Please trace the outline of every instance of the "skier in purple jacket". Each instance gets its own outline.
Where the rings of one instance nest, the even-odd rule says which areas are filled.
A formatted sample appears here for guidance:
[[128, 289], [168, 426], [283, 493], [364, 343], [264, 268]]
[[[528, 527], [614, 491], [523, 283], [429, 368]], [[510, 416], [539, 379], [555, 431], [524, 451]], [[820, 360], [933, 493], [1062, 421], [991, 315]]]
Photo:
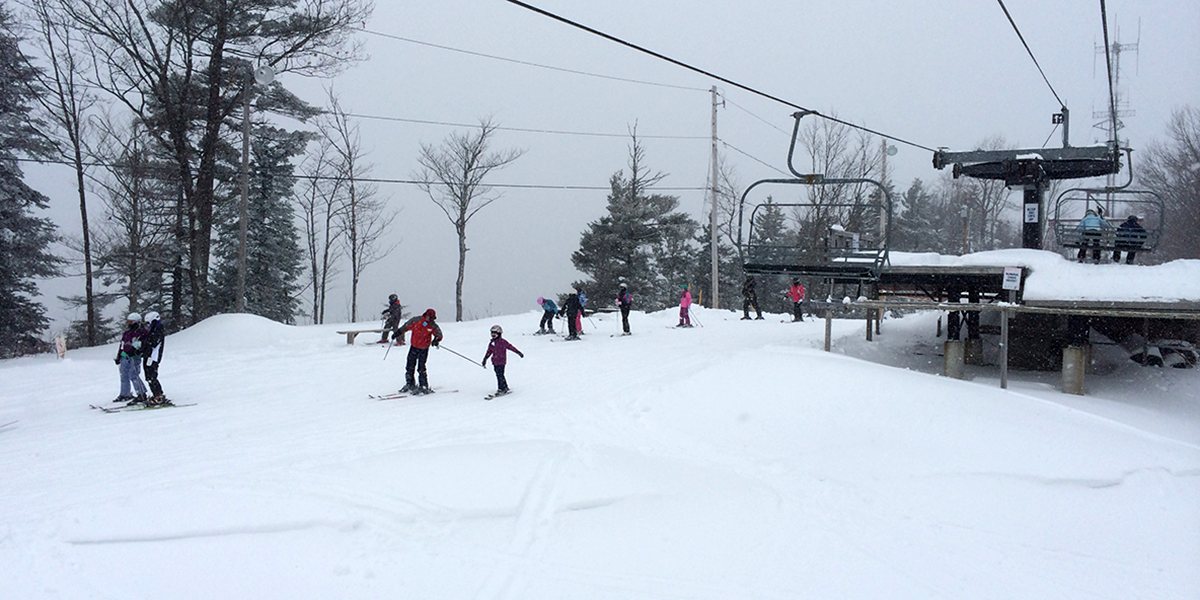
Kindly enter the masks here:
[[510, 392], [505, 376], [505, 368], [507, 360], [507, 351], [511, 350], [523, 358], [524, 354], [502, 337], [502, 327], [494, 324], [491, 328], [491, 340], [481, 365], [485, 367], [489, 356], [492, 360], [498, 384], [498, 391], [490, 397], [506, 394]]
[[[147, 332], [142, 326], [142, 316], [137, 312], [129, 314], [126, 320], [126, 329], [123, 333], [114, 362], [119, 366], [120, 380], [120, 393], [114, 402], [139, 403], [146, 400], [146, 388], [140, 379], [142, 347]], [[131, 391], [137, 391], [137, 396], [132, 396]]]

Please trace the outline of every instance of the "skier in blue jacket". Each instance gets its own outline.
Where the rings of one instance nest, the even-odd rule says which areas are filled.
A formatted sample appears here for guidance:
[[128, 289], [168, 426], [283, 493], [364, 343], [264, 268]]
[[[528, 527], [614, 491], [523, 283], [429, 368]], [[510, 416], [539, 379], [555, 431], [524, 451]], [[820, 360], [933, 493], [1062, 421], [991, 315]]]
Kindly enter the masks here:
[[540, 322], [537, 334], [554, 334], [555, 332], [553, 325], [553, 321], [558, 309], [556, 305], [552, 300], [542, 297], [538, 297], [537, 302], [542, 308], [544, 312]]

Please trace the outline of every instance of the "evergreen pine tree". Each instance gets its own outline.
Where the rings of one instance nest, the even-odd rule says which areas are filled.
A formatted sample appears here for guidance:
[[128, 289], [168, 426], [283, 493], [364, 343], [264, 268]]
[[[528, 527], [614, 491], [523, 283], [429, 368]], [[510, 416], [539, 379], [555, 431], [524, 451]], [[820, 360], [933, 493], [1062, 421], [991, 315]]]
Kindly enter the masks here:
[[[291, 159], [304, 151], [310, 134], [302, 132], [291, 132], [266, 126], [256, 128], [251, 149], [250, 184], [247, 212], [245, 308], [247, 312], [285, 323], [294, 323], [299, 309], [299, 278], [303, 272], [303, 259], [293, 205], [290, 200], [296, 180]], [[237, 277], [239, 240], [239, 202], [232, 200], [227, 202], [218, 224], [217, 264], [214, 270], [213, 298], [219, 311], [230, 312], [234, 309]]]
[[649, 311], [663, 309], [676, 303], [678, 286], [684, 283], [694, 273], [699, 246], [694, 240], [698, 224], [685, 214], [677, 212], [679, 200], [676, 196], [649, 193], [649, 188], [666, 176], [661, 173], [647, 173], [644, 162], [644, 151], [634, 134], [630, 149], [629, 176], [618, 170], [610, 179], [611, 191], [608, 198], [608, 214], [590, 224], [581, 237], [579, 249], [572, 254], [572, 263], [591, 278], [587, 281], [576, 283], [586, 290], [596, 290], [604, 294], [615, 293], [619, 282], [625, 281], [636, 297], [640, 309]]
[[19, 46], [19, 39], [13, 32], [12, 16], [0, 4], [0, 357], [10, 357], [39, 350], [38, 334], [49, 325], [44, 306], [35, 300], [38, 293], [35, 278], [57, 275], [61, 260], [50, 253], [50, 245], [56, 238], [54, 225], [49, 219], [36, 216], [34, 211], [47, 208], [48, 198], [26, 185], [17, 162], [18, 155], [37, 156], [45, 151], [46, 145], [31, 117], [35, 92], [31, 86], [35, 77]]

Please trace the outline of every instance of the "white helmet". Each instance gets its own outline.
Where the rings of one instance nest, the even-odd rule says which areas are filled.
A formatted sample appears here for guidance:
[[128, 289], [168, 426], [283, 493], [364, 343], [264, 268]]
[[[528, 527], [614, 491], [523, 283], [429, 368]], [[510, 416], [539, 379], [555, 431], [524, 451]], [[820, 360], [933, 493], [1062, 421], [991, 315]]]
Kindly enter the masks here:
[[136, 312], [131, 312], [127, 317], [127, 322], [141, 322], [142, 318], [140, 314]]
[[160, 314], [155, 311], [151, 311], [146, 314], [144, 318], [145, 322], [152, 323], [160, 320]]

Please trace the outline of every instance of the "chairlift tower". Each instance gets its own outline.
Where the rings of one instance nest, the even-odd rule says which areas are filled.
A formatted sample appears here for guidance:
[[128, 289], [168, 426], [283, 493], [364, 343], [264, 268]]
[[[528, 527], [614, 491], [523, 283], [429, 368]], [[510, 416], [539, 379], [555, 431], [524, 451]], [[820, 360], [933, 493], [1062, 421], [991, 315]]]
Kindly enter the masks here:
[[[1106, 132], [1106, 140], [1119, 141], [1120, 130], [1124, 128], [1123, 118], [1135, 116], [1137, 112], [1130, 108], [1126, 97], [1123, 93], [1120, 85], [1121, 77], [1121, 57], [1123, 53], [1132, 52], [1137, 54], [1139, 43], [1123, 44], [1118, 41], [1106, 48], [1100, 44], [1095, 45], [1095, 56], [1106, 56], [1112, 66], [1111, 80], [1111, 87], [1113, 96], [1112, 101], [1104, 110], [1093, 110], [1093, 119], [1097, 121], [1092, 127]], [[1108, 187], [1114, 186], [1114, 177], [1110, 174], [1106, 181]], [[1111, 200], [1106, 198], [1105, 210], [1111, 212]], [[1138, 38], [1140, 42], [1140, 21]]]

